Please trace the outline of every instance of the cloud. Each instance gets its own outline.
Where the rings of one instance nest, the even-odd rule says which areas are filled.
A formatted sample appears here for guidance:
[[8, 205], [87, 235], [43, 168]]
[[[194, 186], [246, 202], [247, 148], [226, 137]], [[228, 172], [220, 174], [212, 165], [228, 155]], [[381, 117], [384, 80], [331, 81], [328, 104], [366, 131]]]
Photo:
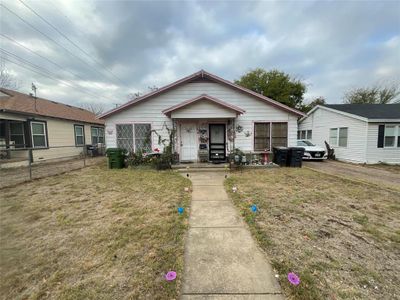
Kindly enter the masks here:
[[72, 104], [87, 102], [102, 102], [109, 108], [126, 100], [126, 94], [139, 91], [146, 92], [149, 86], [162, 86], [201, 69], [205, 69], [229, 80], [237, 79], [251, 68], [261, 67], [267, 69], [277, 68], [304, 80], [308, 84], [307, 99], [322, 95], [331, 103], [340, 102], [345, 91], [351, 87], [400, 80], [400, 21], [397, 14], [400, 9], [400, 2], [382, 1], [371, 2], [307, 1], [214, 2], [202, 1], [173, 2], [169, 1], [39, 1], [22, 0], [77, 44], [86, 54], [69, 42], [18, 1], [6, 0], [5, 5], [66, 49], [60, 47], [3, 8], [1, 12], [1, 33], [11, 37], [25, 46], [61, 66], [61, 68], [1, 37], [1, 47], [21, 57], [54, 73], [67, 84], [42, 76], [7, 62], [7, 66], [22, 82], [21, 91], [28, 92], [32, 81], [38, 84], [40, 94], [48, 98]]

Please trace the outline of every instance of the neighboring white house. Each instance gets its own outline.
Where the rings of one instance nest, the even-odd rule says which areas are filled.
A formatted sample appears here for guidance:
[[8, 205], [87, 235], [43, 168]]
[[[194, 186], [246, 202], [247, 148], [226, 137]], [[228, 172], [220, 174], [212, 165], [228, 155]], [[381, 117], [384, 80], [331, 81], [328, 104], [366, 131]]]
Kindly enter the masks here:
[[326, 140], [335, 150], [336, 158], [340, 160], [367, 164], [379, 163], [400, 164], [400, 104], [338, 104], [330, 105], [318, 106], [314, 108], [304, 117], [299, 122], [298, 139], [308, 139], [315, 144], [319, 145], [323, 145]]
[[296, 146], [297, 119], [305, 114], [252, 91], [239, 86], [202, 70], [143, 96], [130, 101], [100, 116], [106, 122], [106, 147], [121, 147], [131, 151], [151, 151], [155, 148], [163, 148], [154, 130], [161, 135], [163, 139], [168, 139], [168, 129], [174, 128], [176, 132], [176, 139], [174, 143], [174, 152], [178, 153], [180, 161], [199, 161], [199, 153], [205, 152], [209, 161], [225, 161], [229, 152], [236, 148], [240, 149], [245, 152], [258, 153], [269, 151], [275, 146]]

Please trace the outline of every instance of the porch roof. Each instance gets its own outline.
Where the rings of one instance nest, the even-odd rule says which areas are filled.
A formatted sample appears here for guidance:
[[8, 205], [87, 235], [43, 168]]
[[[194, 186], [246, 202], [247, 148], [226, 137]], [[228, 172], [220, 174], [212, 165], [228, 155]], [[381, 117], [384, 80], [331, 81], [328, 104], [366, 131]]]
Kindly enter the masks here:
[[[244, 113], [246, 111], [238, 107], [206, 94], [201, 94], [200, 96], [184, 101], [176, 105], [170, 107], [162, 111], [166, 115], [170, 117], [174, 117], [172, 113], [176, 113], [179, 110], [185, 110], [185, 108], [188, 115], [198, 112], [198, 117], [206, 117], [208, 109], [210, 117], [225, 117], [230, 116], [230, 117], [239, 115]], [[193, 104], [198, 104], [202, 102], [209, 102], [214, 107], [206, 107], [208, 106], [199, 107], [199, 104], [197, 107]], [[216, 107], [218, 107], [220, 112], [228, 110], [229, 114], [223, 114], [219, 116]], [[191, 113], [186, 109], [190, 106], [194, 109]]]

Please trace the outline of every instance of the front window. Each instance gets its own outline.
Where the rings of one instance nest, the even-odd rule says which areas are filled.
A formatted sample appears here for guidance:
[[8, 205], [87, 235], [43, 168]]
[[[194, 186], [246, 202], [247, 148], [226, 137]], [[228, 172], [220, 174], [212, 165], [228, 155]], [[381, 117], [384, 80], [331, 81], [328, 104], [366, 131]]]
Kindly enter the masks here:
[[395, 147], [396, 131], [396, 126], [394, 125], [386, 125], [385, 128], [384, 145], [386, 147]]
[[329, 140], [330, 145], [335, 146], [343, 147], [347, 147], [348, 137], [348, 129], [347, 127], [343, 127], [341, 128], [332, 128], [330, 129]]
[[10, 146], [14, 146], [16, 148], [24, 148], [25, 146], [25, 141], [24, 126], [23, 122], [11, 122], [9, 123], [10, 129]]
[[75, 145], [78, 146], [83, 146], [85, 142], [84, 137], [84, 126], [82, 125], [74, 125], [75, 137]]
[[277, 147], [280, 146], [286, 147], [287, 145], [287, 123], [272, 123], [272, 128], [271, 133], [272, 131], [271, 138], [271, 148]]
[[285, 147], [287, 146], [287, 125], [286, 121], [281, 123], [254, 123], [254, 151], [261, 151], [270, 150], [274, 147], [282, 146]]
[[339, 147], [347, 147], [348, 132], [348, 128], [339, 128], [339, 139], [338, 143]]
[[335, 146], [337, 146], [337, 142], [338, 134], [337, 136], [338, 129], [336, 128], [331, 128], [330, 130], [329, 141], [330, 145]]
[[135, 151], [150, 152], [151, 150], [151, 125], [149, 124], [134, 124], [135, 144]]
[[312, 130], [299, 130], [297, 133], [297, 139], [300, 140], [300, 139], [305, 140], [311, 140], [312, 138]]
[[118, 124], [117, 126], [116, 124], [117, 143], [117, 147], [120, 148], [124, 149], [130, 152], [134, 151], [133, 142], [133, 125], [131, 124]]
[[312, 130], [307, 130], [307, 135], [306, 139], [311, 140], [312, 138]]
[[104, 143], [104, 128], [100, 127], [92, 127], [91, 130], [91, 140], [93, 145], [100, 143]]
[[116, 125], [117, 137], [117, 147], [124, 149], [131, 152], [134, 151], [138, 151], [147, 152], [151, 151], [151, 124], [120, 124]]
[[33, 149], [34, 148], [46, 148], [47, 146], [46, 122], [40, 122], [34, 121], [36, 122], [31, 122], [32, 142]]
[[270, 150], [270, 123], [255, 123], [254, 128], [255, 133], [254, 134], [254, 150], [257, 151], [263, 151], [266, 149]]

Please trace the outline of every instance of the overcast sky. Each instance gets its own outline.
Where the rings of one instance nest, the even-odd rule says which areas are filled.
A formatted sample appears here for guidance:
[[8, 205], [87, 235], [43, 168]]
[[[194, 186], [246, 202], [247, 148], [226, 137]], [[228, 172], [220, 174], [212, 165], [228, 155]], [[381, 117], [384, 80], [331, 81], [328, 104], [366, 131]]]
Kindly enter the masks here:
[[[75, 1], [65, 0], [59, 1], [3, 0], [1, 10], [1, 57], [7, 68], [19, 81], [19, 91], [29, 93], [32, 81], [38, 88], [38, 96], [74, 105], [84, 102], [102, 102], [110, 109], [117, 103], [126, 102], [128, 93], [147, 92], [150, 85], [160, 87], [202, 69], [232, 81], [253, 68], [278, 69], [304, 80], [308, 86], [306, 101], [318, 96], [324, 96], [329, 103], [340, 103], [345, 90], [352, 87], [400, 81], [400, 1], [264, 1], [260, 2], [240, 1], [229, 2], [217, 1]], [[26, 7], [23, 3], [35, 11], [37, 15]], [[30, 71], [26, 66], [42, 74]]]

